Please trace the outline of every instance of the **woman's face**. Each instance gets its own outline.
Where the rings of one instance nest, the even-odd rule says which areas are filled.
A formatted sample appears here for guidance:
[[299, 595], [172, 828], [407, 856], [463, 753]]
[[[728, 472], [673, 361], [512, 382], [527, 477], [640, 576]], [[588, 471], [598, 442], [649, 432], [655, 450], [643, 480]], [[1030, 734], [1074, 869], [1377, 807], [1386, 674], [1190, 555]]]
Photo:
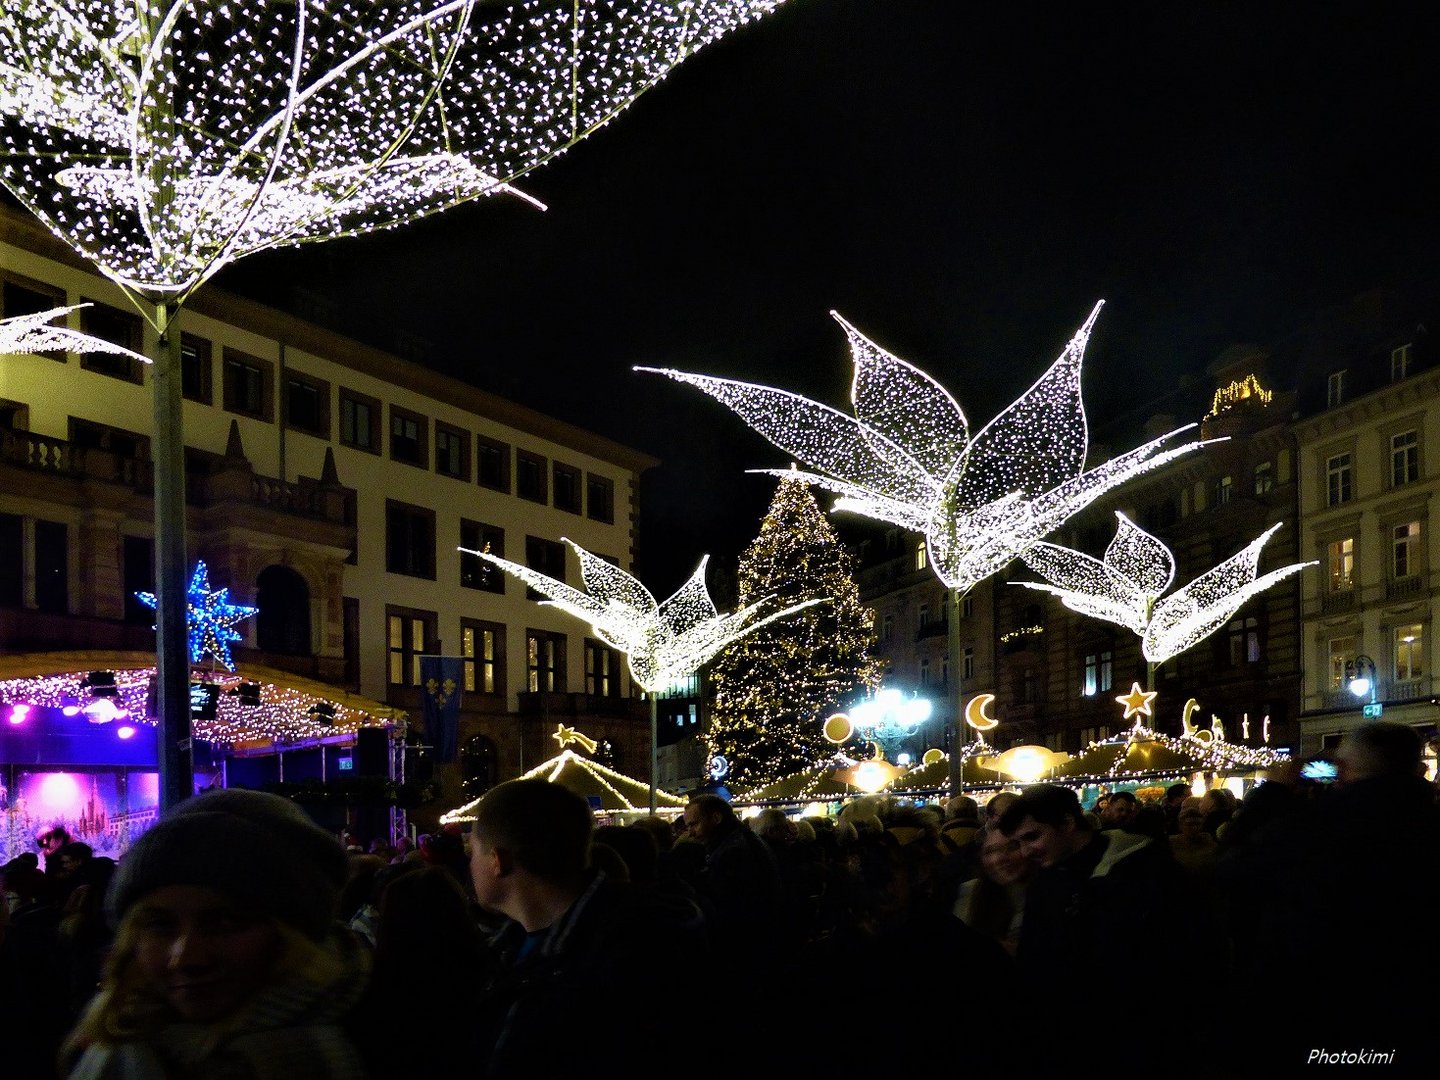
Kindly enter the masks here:
[[136, 959], [143, 973], [182, 1019], [194, 1022], [211, 1022], [225, 1018], [241, 1007], [265, 984], [284, 947], [280, 933], [271, 919], [243, 908], [216, 890], [196, 886], [174, 885], [155, 890], [137, 904], [133, 923], [136, 934]]
[[982, 867], [987, 877], [998, 885], [1010, 885], [1022, 879], [1026, 871], [1026, 863], [1020, 852], [1019, 841], [998, 832], [987, 834], [981, 849]]

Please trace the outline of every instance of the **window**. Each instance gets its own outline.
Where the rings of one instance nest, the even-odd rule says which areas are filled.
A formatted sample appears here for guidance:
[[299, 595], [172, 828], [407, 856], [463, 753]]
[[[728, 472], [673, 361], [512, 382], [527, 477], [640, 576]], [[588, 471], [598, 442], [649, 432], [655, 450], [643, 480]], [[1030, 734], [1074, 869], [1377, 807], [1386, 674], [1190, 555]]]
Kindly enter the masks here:
[[620, 693], [619, 659], [615, 650], [597, 641], [586, 638], [585, 643], [585, 674], [587, 695], [608, 698], [618, 697]]
[[527, 689], [531, 692], [564, 692], [564, 657], [565, 635], [546, 631], [526, 629], [526, 642]]
[[919, 681], [922, 686], [930, 684], [930, 660], [927, 658], [921, 658], [919, 665]]
[[1326, 465], [1327, 489], [1327, 506], [1337, 506], [1349, 501], [1353, 497], [1352, 456], [1349, 452], [1328, 457]]
[[1233, 494], [1233, 478], [1227, 475], [1217, 479], [1214, 483], [1214, 502], [1216, 506], [1229, 505]]
[[974, 616], [974, 602], [973, 597], [967, 595], [962, 598], [962, 616], [966, 618], [970, 618]]
[[502, 624], [464, 619], [461, 625], [461, 655], [463, 659], [463, 690], [469, 692], [504, 695], [504, 628]]
[[380, 413], [380, 402], [376, 399], [341, 387], [339, 394], [340, 418], [340, 441], [344, 445], [375, 454], [380, 453], [378, 420]]
[[129, 460], [149, 460], [149, 437], [123, 429], [76, 418], [69, 417], [69, 441], [77, 448], [105, 451]]
[[881, 642], [889, 642], [893, 641], [894, 633], [894, 615], [886, 613], [882, 619]]
[[1416, 573], [1418, 568], [1417, 559], [1419, 552], [1420, 523], [1416, 521], [1392, 527], [1392, 578], [1404, 578]]
[[1261, 657], [1260, 631], [1257, 617], [1250, 617], [1232, 620], [1228, 625], [1229, 665], [1234, 668], [1244, 664], [1257, 663]]
[[1327, 407], [1333, 407], [1342, 403], [1345, 398], [1345, 385], [1347, 370], [1339, 370], [1329, 374], [1327, 381]]
[[[526, 565], [559, 581], [565, 581], [565, 548], [561, 543], [531, 536], [526, 536]], [[543, 599], [542, 594], [527, 586], [526, 594], [528, 599]]]
[[[501, 594], [505, 591], [505, 572], [477, 556], [461, 552], [461, 587]], [[462, 519], [461, 526], [460, 547], [475, 551], [486, 551], [498, 557], [504, 557], [504, 530], [499, 527]]]
[[1108, 691], [1112, 688], [1113, 676], [1113, 651], [1109, 650], [1086, 655], [1084, 659], [1084, 679], [1082, 687], [1082, 696], [1093, 697], [1098, 693]]
[[1354, 538], [1345, 538], [1330, 543], [1327, 548], [1327, 561], [1329, 588], [1331, 592], [1341, 592], [1351, 590], [1354, 585]]
[[[40, 611], [61, 614], [68, 613], [68, 528], [64, 523], [30, 519], [10, 514], [0, 514], [0, 605], [11, 607], [32, 606]], [[28, 594], [29, 575], [33, 575], [33, 596]]]
[[554, 506], [558, 509], [577, 514], [582, 512], [581, 474], [577, 469], [555, 462], [553, 466]]
[[1394, 634], [1395, 680], [1402, 681], [1421, 679], [1424, 675], [1424, 654], [1423, 627], [1420, 623], [1395, 627]]
[[928, 604], [924, 603], [918, 605], [917, 612], [917, 629], [922, 632], [926, 629], [930, 621], [930, 610]]
[[391, 685], [420, 686], [420, 656], [438, 649], [438, 643], [435, 639], [436, 617], [434, 613], [387, 606], [388, 680]]
[[470, 473], [469, 435], [465, 432], [436, 420], [435, 426], [435, 471], [440, 474], [469, 482]]
[[64, 523], [38, 520], [34, 524], [35, 548], [34, 552], [35, 588], [35, 606], [40, 612], [63, 613], [68, 612], [68, 529]]
[[124, 611], [123, 617], [125, 624], [151, 626], [155, 621], [155, 610], [141, 602], [136, 594], [140, 592], [154, 593], [155, 589], [154, 572], [154, 544], [150, 537], [123, 536], [122, 549], [122, 580]]
[[546, 469], [546, 459], [525, 451], [516, 450], [516, 493], [522, 498], [544, 504], [548, 501]]
[[1263, 462], [1256, 465], [1253, 472], [1253, 493], [1258, 496], [1268, 494], [1274, 487], [1274, 472], [1271, 462]]
[[[81, 331], [138, 353], [144, 349], [143, 323], [139, 315], [90, 300], [82, 300], [90, 306], [81, 309]], [[142, 382], [142, 363], [127, 356], [101, 353], [88, 353], [81, 356], [82, 368], [127, 381], [138, 383]]]
[[330, 437], [329, 383], [297, 373], [288, 373], [285, 378], [283, 413], [287, 427], [326, 439]]
[[914, 570], [924, 570], [928, 568], [928, 552], [925, 541], [918, 542], [915, 548], [914, 559]]
[[226, 348], [224, 352], [223, 377], [223, 406], [225, 410], [268, 421], [272, 420], [271, 407], [272, 366], [266, 361]]
[[1358, 653], [1354, 636], [1350, 635], [1329, 640], [1328, 646], [1328, 660], [1330, 675], [1330, 685], [1332, 689], [1344, 689], [1348, 683], [1347, 672]]
[[1391, 483], [1392, 487], [1396, 487], [1419, 480], [1419, 452], [1418, 431], [1411, 430], [1394, 435], [1390, 439]]
[[424, 468], [428, 467], [426, 457], [426, 443], [427, 423], [426, 418], [391, 405], [390, 410], [390, 456], [392, 460]]
[[488, 439], [482, 436], [477, 436], [477, 477], [479, 484], [508, 494], [510, 490], [510, 447], [506, 444]]
[[1086, 746], [1102, 741], [1109, 737], [1109, 725], [1100, 725], [1081, 728], [1080, 739], [1082, 746]]
[[[9, 318], [35, 314], [66, 305], [66, 298], [64, 291], [30, 279], [20, 279], [4, 273], [0, 287], [0, 317]], [[63, 363], [67, 361], [67, 352], [63, 349], [50, 350], [37, 355]], [[62, 316], [54, 320], [54, 325], [61, 326], [66, 325], [66, 318]]]
[[182, 333], [180, 351], [182, 396], [186, 399], [209, 405], [212, 401], [213, 359], [211, 342], [198, 336]]
[[435, 511], [387, 500], [386, 505], [386, 568], [388, 572], [430, 579], [435, 579]]
[[1411, 370], [1411, 344], [1406, 344], [1391, 350], [1391, 382], [1398, 381], [1408, 377]]
[[606, 523], [614, 523], [614, 483], [609, 478], [591, 473], [586, 473], [586, 514], [590, 519]]
[[962, 651], [962, 666], [961, 673], [962, 679], [973, 679], [975, 675], [974, 651], [973, 647], [965, 647]]
[[16, 515], [0, 513], [0, 607], [18, 607], [23, 606], [25, 577], [24, 564], [24, 520]]

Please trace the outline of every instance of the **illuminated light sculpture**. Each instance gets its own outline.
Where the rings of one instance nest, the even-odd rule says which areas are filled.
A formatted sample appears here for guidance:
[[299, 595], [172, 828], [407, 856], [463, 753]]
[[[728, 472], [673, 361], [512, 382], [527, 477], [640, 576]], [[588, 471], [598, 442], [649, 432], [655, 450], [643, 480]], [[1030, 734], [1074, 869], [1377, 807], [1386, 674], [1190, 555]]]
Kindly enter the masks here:
[[995, 694], [983, 693], [976, 695], [970, 699], [965, 708], [964, 714], [966, 723], [978, 733], [980, 740], [984, 742], [984, 732], [993, 730], [1000, 721], [988, 715], [985, 711], [996, 699]]
[[[755, 384], [665, 369], [638, 367], [697, 387], [729, 407], [762, 436], [816, 472], [799, 474], [806, 481], [839, 496], [834, 506], [925, 535], [930, 565], [949, 590], [950, 655], [959, 655], [960, 596], [996, 572], [1109, 489], [1207, 444], [1199, 441], [1166, 446], [1195, 424], [1180, 428], [1087, 471], [1088, 429], [1080, 387], [1083, 353], [1101, 306], [1097, 306], [1040, 380], [972, 437], [965, 415], [950, 393], [930, 376], [878, 346], [836, 314], [849, 339], [854, 371], [851, 392], [854, 416], [793, 393]], [[959, 697], [952, 705], [949, 737], [955, 747], [962, 741]], [[960, 761], [952, 756], [951, 788], [960, 789]]]
[[0, 182], [56, 235], [114, 282], [154, 329], [154, 495], [162, 810], [191, 794], [192, 765], [182, 602], [186, 559], [179, 312], [192, 292], [228, 264], [253, 252], [395, 227], [485, 195], [516, 192], [510, 183], [597, 131], [694, 52], [781, 5], [783, 0], [539, 0], [507, 6], [476, 0], [139, 0], [26, 0], [0, 6]]
[[60, 325], [54, 325], [53, 320], [90, 305], [78, 304], [0, 320], [0, 354], [27, 354], [58, 350], [80, 353], [105, 353], [123, 356], [144, 363], [152, 363], [149, 358], [103, 339]]
[[589, 624], [598, 640], [626, 654], [632, 678], [649, 696], [651, 720], [651, 811], [655, 806], [657, 692], [684, 681], [720, 651], [759, 627], [826, 600], [810, 599], [760, 617], [761, 610], [770, 604], [768, 597], [728, 614], [719, 614], [704, 582], [708, 555], [702, 558], [691, 578], [666, 600], [661, 603], [631, 574], [563, 537], [577, 556], [586, 593], [545, 574], [484, 551], [459, 548], [506, 571], [549, 599], [540, 602], [557, 607]]
[[[192, 664], [199, 664], [208, 658], [221, 664], [228, 671], [234, 671], [235, 667], [229, 648], [229, 643], [242, 640], [242, 636], [232, 628], [240, 622], [257, 614], [258, 608], [229, 603], [227, 588], [210, 591], [206, 564], [199, 560], [192, 576], [187, 594], [189, 656]], [[156, 595], [146, 592], [136, 592], [137, 598], [152, 609], [158, 607]]]
[[1257, 578], [1261, 548], [1282, 526], [1274, 525], [1231, 558], [1204, 573], [1166, 598], [1159, 599], [1175, 578], [1174, 556], [1165, 544], [1130, 521], [1123, 513], [1117, 512], [1117, 532], [1101, 560], [1078, 551], [1043, 542], [1035, 545], [1021, 557], [1027, 566], [1046, 579], [1046, 583], [1016, 582], [1012, 584], [1053, 594], [1072, 610], [1124, 626], [1141, 637], [1143, 655], [1152, 668], [1193, 646], [1227, 623], [1246, 601], [1315, 562], [1290, 564]]
[[[1130, 690], [1127, 694], [1116, 696], [1114, 700], [1123, 706], [1124, 710], [1123, 719], [1127, 720], [1133, 717], [1153, 717], [1153, 704], [1159, 692], [1142, 690], [1138, 682], [1133, 682]], [[1137, 719], [1137, 725], [1141, 722]]]
[[850, 710], [850, 716], [858, 735], [879, 745], [886, 760], [893, 756], [897, 747], [916, 732], [922, 723], [932, 715], [933, 705], [928, 699], [907, 697], [898, 689], [886, 688], [877, 691], [873, 697], [859, 703]]

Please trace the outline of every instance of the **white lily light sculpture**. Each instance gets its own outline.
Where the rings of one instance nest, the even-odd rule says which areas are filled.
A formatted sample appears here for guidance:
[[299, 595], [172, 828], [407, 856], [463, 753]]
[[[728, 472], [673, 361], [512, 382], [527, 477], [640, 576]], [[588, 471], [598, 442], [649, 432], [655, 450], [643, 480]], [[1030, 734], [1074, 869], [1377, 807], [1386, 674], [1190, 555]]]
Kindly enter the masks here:
[[548, 598], [542, 602], [559, 608], [589, 624], [598, 639], [626, 654], [632, 677], [650, 698], [651, 734], [651, 813], [655, 810], [656, 694], [689, 677], [724, 648], [760, 627], [815, 604], [827, 602], [828, 598], [811, 599], [759, 617], [769, 597], [725, 615], [719, 614], [704, 582], [708, 556], [703, 557], [696, 571], [672, 596], [660, 603], [634, 576], [565, 538], [579, 559], [582, 579], [588, 593], [535, 570], [484, 551], [459, 549], [505, 570]]
[[394, 226], [483, 195], [514, 192], [508, 183], [596, 131], [694, 51], [779, 6], [784, 0], [539, 0], [505, 5], [467, 0], [27, 0], [0, 10], [0, 179], [38, 217], [103, 271], [138, 296], [181, 298], [227, 263], [254, 251]]
[[123, 356], [145, 363], [151, 363], [150, 359], [123, 347], [63, 325], [55, 325], [52, 321], [88, 305], [81, 304], [47, 310], [0, 320], [0, 354], [30, 354], [56, 350], [62, 350], [80, 353], [106, 353]]
[[[949, 393], [931, 377], [870, 341], [837, 315], [849, 338], [854, 366], [852, 416], [792, 393], [754, 384], [666, 369], [642, 368], [696, 386], [728, 406], [772, 443], [817, 471], [799, 477], [841, 496], [834, 506], [924, 534], [935, 573], [946, 586], [962, 593], [997, 571], [1105, 491], [1205, 444], [1197, 441], [1164, 448], [1194, 424], [1185, 426], [1087, 471], [1088, 431], [1080, 388], [1082, 354], [1101, 305], [1097, 305], [1061, 355], [1030, 389], [971, 438], [965, 414]], [[783, 470], [758, 470], [779, 475], [794, 475]]]
[[1175, 575], [1174, 556], [1165, 544], [1130, 521], [1123, 513], [1117, 512], [1117, 532], [1101, 560], [1056, 544], [1038, 543], [1021, 556], [1026, 565], [1046, 579], [1047, 583], [1017, 582], [1013, 584], [1059, 596], [1063, 604], [1077, 612], [1125, 626], [1141, 637], [1142, 653], [1152, 668], [1183, 652], [1227, 623], [1246, 601], [1315, 562], [1294, 563], [1257, 577], [1261, 549], [1282, 525], [1274, 525], [1232, 557], [1209, 570], [1162, 600]]

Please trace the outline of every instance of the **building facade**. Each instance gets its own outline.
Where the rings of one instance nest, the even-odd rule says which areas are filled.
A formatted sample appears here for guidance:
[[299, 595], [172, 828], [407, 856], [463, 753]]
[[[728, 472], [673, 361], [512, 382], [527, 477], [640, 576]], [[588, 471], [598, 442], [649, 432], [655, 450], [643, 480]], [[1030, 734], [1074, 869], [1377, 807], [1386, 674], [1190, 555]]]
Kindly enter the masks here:
[[[579, 585], [578, 564], [561, 537], [633, 569], [637, 481], [657, 460], [633, 449], [261, 305], [207, 287], [181, 313], [189, 556], [207, 562], [212, 588], [228, 587], [233, 602], [257, 606], [234, 657], [344, 687], [420, 717], [419, 656], [433, 653], [463, 659], [460, 768], [442, 771], [447, 798], [459, 798], [462, 775], [481, 786], [518, 773], [556, 752], [548, 736], [562, 721], [610, 743], [617, 768], [648, 770], [648, 735], [644, 707], [634, 702], [624, 657], [592, 638], [576, 620], [527, 598], [527, 588], [458, 549], [486, 549]], [[133, 594], [153, 587], [153, 522], [149, 457], [153, 429], [150, 378], [145, 366], [118, 357], [57, 354], [0, 358], [0, 651], [34, 653], [103, 649], [154, 650], [153, 615]], [[111, 285], [24, 215], [0, 209], [0, 318], [83, 302], [71, 325], [143, 352], [154, 349], [154, 334]]]

